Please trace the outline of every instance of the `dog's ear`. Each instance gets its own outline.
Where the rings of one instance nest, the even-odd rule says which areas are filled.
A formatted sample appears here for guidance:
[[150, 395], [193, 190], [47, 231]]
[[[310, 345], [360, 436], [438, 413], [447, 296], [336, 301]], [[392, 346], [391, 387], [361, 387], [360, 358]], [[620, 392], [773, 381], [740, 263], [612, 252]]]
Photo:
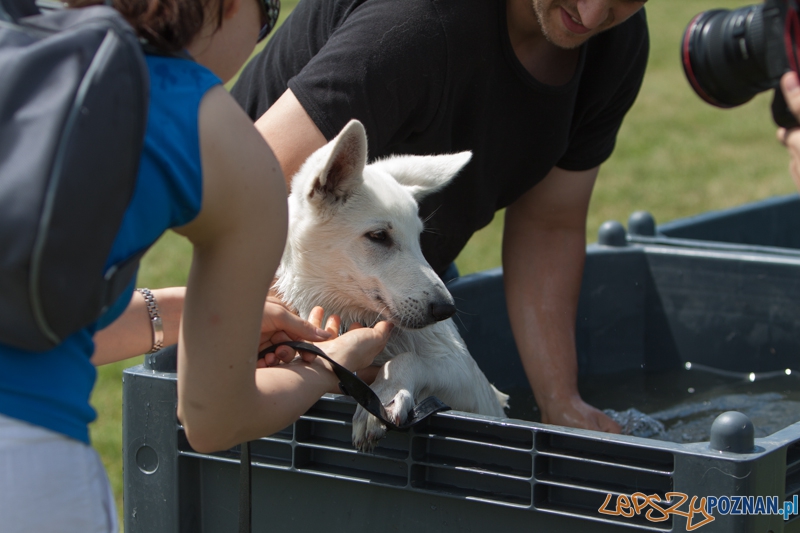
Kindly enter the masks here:
[[422, 156], [404, 155], [391, 157], [375, 162], [371, 166], [391, 174], [401, 185], [407, 187], [418, 202], [426, 196], [441, 189], [449, 183], [455, 176], [470, 160], [472, 155], [470, 150], [453, 154]]
[[362, 124], [356, 120], [351, 120], [336, 137], [310, 157], [307, 164], [312, 166], [308, 169], [303, 169], [297, 174], [310, 175], [305, 185], [305, 193], [308, 200], [314, 202], [326, 202], [330, 204], [337, 204], [347, 200], [354, 189], [363, 182], [363, 172], [367, 158], [367, 140], [365, 130]]

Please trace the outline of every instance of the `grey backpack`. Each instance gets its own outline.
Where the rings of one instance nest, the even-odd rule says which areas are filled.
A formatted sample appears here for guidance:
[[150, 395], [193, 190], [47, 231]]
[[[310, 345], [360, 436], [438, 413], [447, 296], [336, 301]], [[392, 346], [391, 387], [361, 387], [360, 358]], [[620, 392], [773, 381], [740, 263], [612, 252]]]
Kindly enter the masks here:
[[106, 261], [134, 189], [146, 123], [149, 81], [141, 45], [132, 29], [116, 10], [106, 6], [40, 11], [33, 0], [0, 0], [0, 343], [32, 351], [44, 351], [60, 344], [66, 337], [96, 320], [120, 295], [133, 278], [143, 251], [121, 264], [106, 267]]

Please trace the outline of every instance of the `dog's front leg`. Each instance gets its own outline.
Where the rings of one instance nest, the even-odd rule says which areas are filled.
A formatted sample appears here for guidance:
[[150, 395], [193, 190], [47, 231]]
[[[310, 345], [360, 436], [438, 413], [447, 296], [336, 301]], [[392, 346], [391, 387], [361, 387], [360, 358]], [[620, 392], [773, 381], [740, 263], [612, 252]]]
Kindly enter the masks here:
[[[427, 365], [423, 364], [419, 357], [411, 352], [405, 352], [396, 356], [384, 364], [371, 387], [378, 396], [385, 407], [390, 420], [397, 425], [405, 423], [416, 402], [415, 401], [418, 391], [424, 389], [424, 376]], [[371, 452], [378, 441], [386, 435], [386, 427], [381, 421], [358, 405], [353, 421], [352, 443], [360, 451]]]

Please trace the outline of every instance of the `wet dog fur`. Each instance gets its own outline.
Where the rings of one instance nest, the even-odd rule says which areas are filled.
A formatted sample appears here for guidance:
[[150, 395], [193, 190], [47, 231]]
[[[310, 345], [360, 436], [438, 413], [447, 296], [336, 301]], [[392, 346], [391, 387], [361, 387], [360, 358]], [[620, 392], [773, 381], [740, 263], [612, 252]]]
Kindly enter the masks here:
[[[418, 215], [418, 200], [444, 187], [471, 158], [470, 152], [432, 156], [393, 156], [367, 165], [367, 137], [361, 122], [351, 120], [337, 137], [311, 155], [293, 179], [289, 201], [290, 219], [287, 243], [275, 286], [282, 298], [306, 318], [314, 306], [322, 305], [327, 313], [341, 315], [343, 328], [354, 322], [370, 325], [384, 318], [396, 326], [384, 351], [374, 361], [382, 367], [372, 386], [396, 424], [402, 424], [417, 401], [433, 394], [456, 410], [502, 417], [509, 398], [490, 384], [467, 350], [451, 317], [456, 311], [452, 296], [422, 255], [419, 238], [424, 226]], [[359, 406], [353, 418], [353, 445], [361, 451], [371, 451], [387, 430], [380, 421]]]

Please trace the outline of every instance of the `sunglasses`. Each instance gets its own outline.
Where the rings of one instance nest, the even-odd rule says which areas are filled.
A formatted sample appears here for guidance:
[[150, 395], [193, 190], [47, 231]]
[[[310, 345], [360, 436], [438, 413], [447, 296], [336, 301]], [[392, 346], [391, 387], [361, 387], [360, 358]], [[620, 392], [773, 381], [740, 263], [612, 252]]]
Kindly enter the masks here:
[[258, 0], [262, 10], [262, 16], [263, 24], [258, 36], [257, 42], [261, 42], [274, 28], [277, 22], [280, 10], [280, 0]]

